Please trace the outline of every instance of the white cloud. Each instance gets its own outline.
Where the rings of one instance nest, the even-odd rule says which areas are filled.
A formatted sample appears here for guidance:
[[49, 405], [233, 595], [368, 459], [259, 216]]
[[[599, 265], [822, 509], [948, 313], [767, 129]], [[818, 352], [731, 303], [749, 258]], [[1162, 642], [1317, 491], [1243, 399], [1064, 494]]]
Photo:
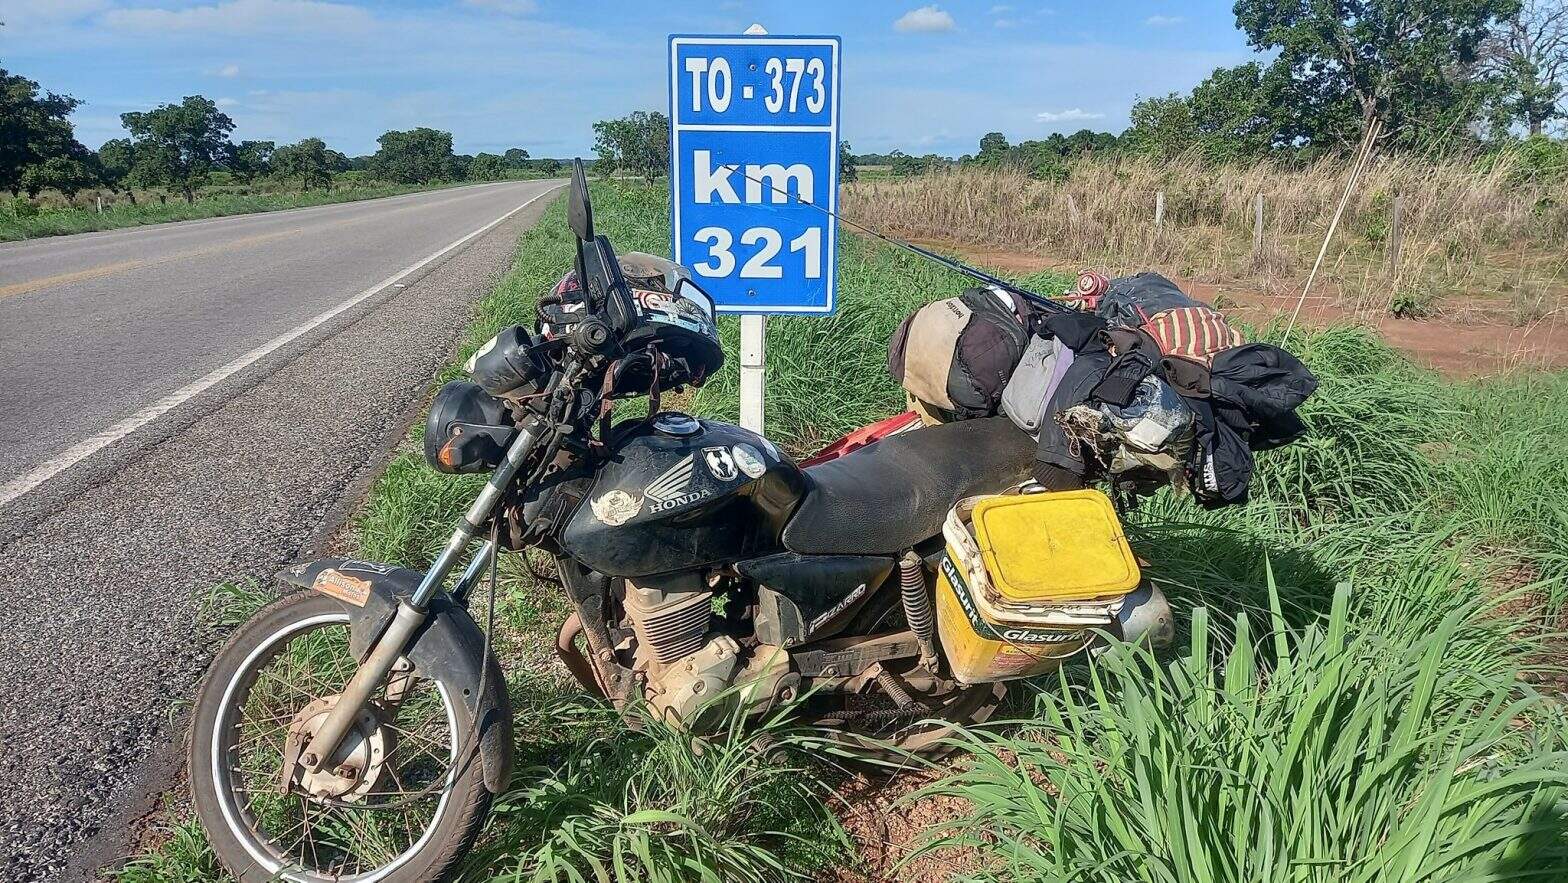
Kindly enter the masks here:
[[988, 11], [988, 14], [995, 16], [1011, 12], [1013, 10], [1013, 6], [1000, 4], [992, 6]]
[[219, 107], [225, 108], [238, 106], [241, 102], [231, 97], [221, 97], [215, 100], [215, 104]]
[[216, 71], [217, 76], [225, 78], [233, 78], [238, 76], [240, 72], [240, 67], [236, 64], [231, 63], [223, 66]]
[[179, 9], [142, 8], [117, 9], [107, 12], [102, 18], [104, 25], [115, 30], [158, 33], [208, 34], [245, 37], [267, 34], [318, 34], [362, 30], [372, 25], [374, 20], [370, 12], [360, 7], [321, 0], [223, 0], [214, 4], [186, 7]]
[[1180, 16], [1169, 16], [1156, 14], [1145, 19], [1144, 24], [1149, 27], [1171, 27], [1182, 23], [1185, 19]]
[[485, 10], [511, 15], [527, 15], [538, 11], [538, 6], [536, 0], [463, 0], [463, 5], [473, 8]]
[[1036, 115], [1037, 121], [1048, 123], [1086, 121], [1103, 119], [1106, 114], [1097, 112], [1087, 112], [1080, 108], [1074, 108], [1056, 112], [1042, 112]]
[[999, 18], [994, 21], [994, 27], [1000, 29], [1009, 29], [1017, 26], [1018, 22], [1014, 20], [1006, 18]]
[[942, 32], [955, 30], [956, 24], [951, 14], [941, 9], [936, 5], [929, 5], [909, 11], [893, 23], [894, 30], [901, 32]]
[[8, 32], [14, 33], [17, 28], [25, 31], [31, 28], [70, 23], [107, 8], [107, 0], [8, 0], [0, 11], [0, 20], [6, 24]]

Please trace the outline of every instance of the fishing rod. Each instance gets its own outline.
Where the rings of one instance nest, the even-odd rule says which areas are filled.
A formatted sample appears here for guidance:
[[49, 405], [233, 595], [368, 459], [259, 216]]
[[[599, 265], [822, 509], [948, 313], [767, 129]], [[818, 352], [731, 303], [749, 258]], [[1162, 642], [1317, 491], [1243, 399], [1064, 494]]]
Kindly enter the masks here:
[[1049, 296], [1038, 293], [956, 260], [900, 239], [882, 233], [866, 225], [845, 217], [831, 210], [801, 198], [767, 180], [748, 175], [740, 163], [729, 167], [739, 173], [742, 178], [759, 184], [799, 204], [808, 206], [839, 222], [847, 225], [890, 245], [908, 252], [975, 280], [1017, 295], [1038, 306], [1050, 310], [1072, 312], [1073, 308], [1054, 300]]

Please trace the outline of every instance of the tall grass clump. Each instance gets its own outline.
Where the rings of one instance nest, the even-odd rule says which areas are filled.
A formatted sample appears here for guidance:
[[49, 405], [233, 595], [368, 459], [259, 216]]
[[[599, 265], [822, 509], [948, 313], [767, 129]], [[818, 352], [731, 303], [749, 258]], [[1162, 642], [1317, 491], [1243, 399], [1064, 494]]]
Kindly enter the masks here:
[[716, 736], [703, 742], [644, 708], [636, 709], [637, 729], [630, 729], [611, 709], [579, 700], [540, 709], [553, 735], [538, 743], [524, 743], [525, 763], [514, 775], [512, 788], [497, 800], [488, 833], [468, 862], [471, 880], [568, 881], [756, 883], [803, 878], [850, 847], [846, 836], [824, 803], [825, 789], [801, 762], [815, 742], [791, 730], [782, 712], [750, 724], [734, 713]]
[[1035, 718], [1014, 730], [973, 731], [953, 740], [964, 768], [916, 795], [960, 797], [969, 811], [940, 827], [923, 851], [959, 846], [982, 851], [986, 864], [976, 879], [1059, 881], [1323, 881], [1398, 881], [1560, 879], [1568, 872], [1563, 798], [1568, 781], [1562, 711], [1520, 683], [1495, 627], [1488, 630], [1477, 603], [1451, 593], [1457, 568], [1449, 567], [1410, 574], [1387, 595], [1357, 597], [1341, 584], [1325, 617], [1297, 630], [1285, 626], [1275, 603], [1272, 627], [1255, 639], [1247, 615], [1237, 616], [1229, 650], [1211, 653], [1207, 611], [1194, 616], [1189, 651], [1166, 664], [1137, 646], [1117, 646], [1079, 683], [1063, 676], [1057, 690], [1040, 693]]
[[[1169, 272], [1257, 279], [1270, 287], [1305, 275], [1338, 203], [1348, 173], [1347, 160], [1329, 157], [1303, 167], [1272, 162], [1215, 166], [1191, 155], [1169, 160], [1122, 156], [1072, 160], [1064, 180], [1036, 180], [1017, 169], [958, 167], [900, 180], [857, 183], [844, 188], [843, 212], [863, 223], [913, 236], [1043, 253], [1059, 260], [1123, 270], [1157, 267]], [[1492, 288], [1498, 283], [1486, 260], [1490, 253], [1534, 249], [1547, 276], [1560, 282], [1564, 270], [1560, 244], [1568, 234], [1568, 174], [1542, 169], [1518, 152], [1505, 152], [1485, 162], [1400, 156], [1377, 158], [1366, 171], [1349, 207], [1326, 273], [1347, 287], [1384, 253], [1395, 195], [1404, 199], [1401, 279], [1373, 287], [1385, 300], [1407, 280], [1423, 279], [1443, 287]], [[1253, 249], [1254, 205], [1260, 193], [1265, 203], [1265, 246], [1261, 254]], [[1165, 192], [1165, 224], [1153, 225], [1155, 193]], [[1360, 257], [1346, 268], [1342, 256]]]

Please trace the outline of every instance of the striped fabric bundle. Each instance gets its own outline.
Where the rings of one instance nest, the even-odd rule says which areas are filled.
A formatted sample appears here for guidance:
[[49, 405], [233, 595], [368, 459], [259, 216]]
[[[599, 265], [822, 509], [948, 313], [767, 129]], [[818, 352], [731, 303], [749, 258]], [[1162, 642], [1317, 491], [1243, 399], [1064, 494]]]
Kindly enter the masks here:
[[1161, 311], [1148, 319], [1144, 327], [1166, 356], [1182, 357], [1210, 367], [1214, 354], [1238, 346], [1244, 342], [1242, 336], [1230, 326], [1225, 318], [1218, 312], [1206, 307], [1181, 307]]

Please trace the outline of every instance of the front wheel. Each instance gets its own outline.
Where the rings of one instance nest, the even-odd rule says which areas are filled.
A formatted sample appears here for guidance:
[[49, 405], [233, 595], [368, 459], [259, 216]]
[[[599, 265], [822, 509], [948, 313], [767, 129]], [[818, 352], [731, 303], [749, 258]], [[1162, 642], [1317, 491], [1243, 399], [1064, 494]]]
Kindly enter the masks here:
[[307, 592], [287, 596], [263, 609], [235, 633], [215, 659], [197, 697], [188, 758], [195, 807], [219, 860], [242, 883], [279, 879], [298, 881], [429, 881], [446, 879], [476, 836], [490, 805], [474, 743], [474, 722], [463, 685], [418, 678], [400, 666], [370, 700], [329, 766], [313, 773], [306, 747], [357, 666], [349, 645], [349, 615], [342, 605], [331, 598]]

